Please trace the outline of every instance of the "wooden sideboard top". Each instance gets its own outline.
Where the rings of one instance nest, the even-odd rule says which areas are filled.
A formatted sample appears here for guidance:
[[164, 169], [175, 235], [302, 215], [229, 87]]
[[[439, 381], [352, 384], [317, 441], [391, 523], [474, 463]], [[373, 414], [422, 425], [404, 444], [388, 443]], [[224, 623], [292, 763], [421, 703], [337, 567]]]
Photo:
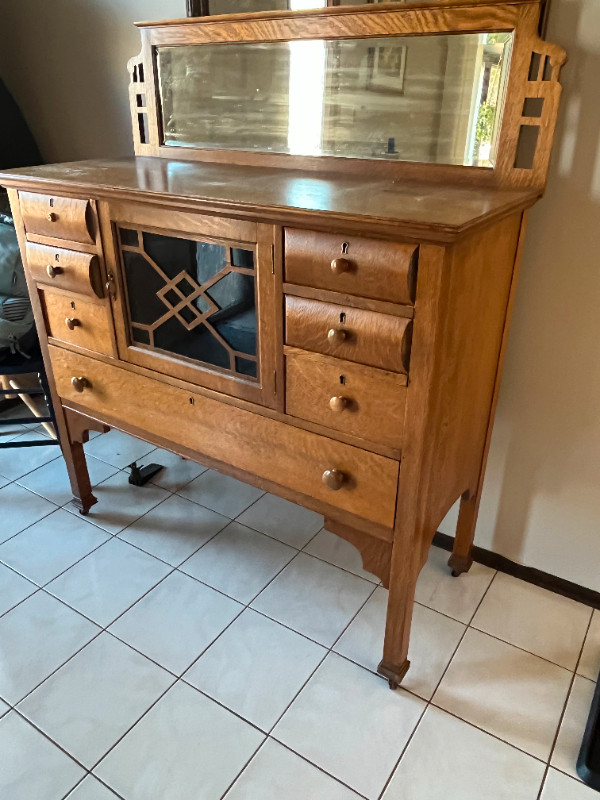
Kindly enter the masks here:
[[199, 211], [225, 214], [238, 218], [252, 217], [279, 224], [308, 226], [325, 230], [341, 230], [399, 236], [433, 242], [449, 242], [473, 228], [532, 205], [542, 193], [538, 190], [508, 190], [433, 182], [423, 182], [307, 172], [286, 169], [184, 161], [139, 156], [110, 160], [95, 160], [31, 167], [0, 173], [0, 185], [42, 192], [83, 194], [131, 200], [158, 201], [171, 207], [196, 206]]

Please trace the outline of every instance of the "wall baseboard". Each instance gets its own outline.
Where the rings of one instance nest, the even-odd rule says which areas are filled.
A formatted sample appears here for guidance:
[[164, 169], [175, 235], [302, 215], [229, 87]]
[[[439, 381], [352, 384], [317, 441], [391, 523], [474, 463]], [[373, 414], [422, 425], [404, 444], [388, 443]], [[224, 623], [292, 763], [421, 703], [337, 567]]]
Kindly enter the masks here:
[[[483, 548], [474, 545], [473, 550], [473, 558], [476, 562], [543, 588], [585, 604], [596, 609], [600, 609], [600, 592], [579, 585], [569, 581], [534, 568], [521, 565], [505, 557]], [[442, 549], [452, 551], [454, 540], [452, 536], [439, 532], [434, 537], [433, 544]]]

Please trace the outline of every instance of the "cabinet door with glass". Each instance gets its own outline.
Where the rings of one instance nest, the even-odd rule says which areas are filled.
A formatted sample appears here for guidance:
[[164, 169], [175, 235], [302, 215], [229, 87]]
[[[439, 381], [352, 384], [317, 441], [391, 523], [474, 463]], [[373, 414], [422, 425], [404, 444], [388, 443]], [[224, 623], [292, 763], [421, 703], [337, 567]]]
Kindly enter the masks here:
[[104, 228], [108, 235], [107, 249], [108, 287], [112, 295], [120, 359], [216, 391], [272, 407], [276, 407], [276, 327], [274, 243], [277, 229], [272, 226], [133, 204], [115, 204], [104, 207]]

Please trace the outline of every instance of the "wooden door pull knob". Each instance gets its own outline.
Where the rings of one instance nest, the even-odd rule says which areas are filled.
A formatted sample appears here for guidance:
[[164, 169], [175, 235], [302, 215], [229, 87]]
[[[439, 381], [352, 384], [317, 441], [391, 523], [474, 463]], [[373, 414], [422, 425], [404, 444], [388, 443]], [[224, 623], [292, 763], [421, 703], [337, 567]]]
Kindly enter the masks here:
[[83, 389], [90, 387], [89, 381], [84, 377], [73, 377], [71, 381], [73, 387], [76, 392], [81, 393], [85, 390]]
[[47, 216], [48, 221], [52, 222], [56, 222], [58, 218], [57, 214], [53, 212], [49, 212]]
[[331, 261], [331, 272], [335, 275], [340, 275], [350, 270], [351, 265], [350, 261], [344, 258], [337, 258]]
[[338, 469], [331, 469], [324, 472], [322, 478], [324, 484], [329, 488], [334, 491], [340, 490], [346, 481], [346, 475]]
[[340, 396], [335, 396], [330, 399], [329, 404], [332, 411], [336, 413], [340, 413], [348, 407], [349, 403], [348, 397]]
[[327, 337], [329, 342], [334, 345], [341, 344], [346, 340], [347, 336], [346, 331], [339, 329], [331, 329], [328, 333]]
[[81, 321], [75, 318], [66, 318], [65, 323], [68, 329], [72, 331], [76, 328], [75, 327], [81, 326]]
[[51, 279], [53, 279], [59, 274], [62, 272], [62, 268], [53, 266], [54, 265], [48, 265], [46, 271], [48, 275]]

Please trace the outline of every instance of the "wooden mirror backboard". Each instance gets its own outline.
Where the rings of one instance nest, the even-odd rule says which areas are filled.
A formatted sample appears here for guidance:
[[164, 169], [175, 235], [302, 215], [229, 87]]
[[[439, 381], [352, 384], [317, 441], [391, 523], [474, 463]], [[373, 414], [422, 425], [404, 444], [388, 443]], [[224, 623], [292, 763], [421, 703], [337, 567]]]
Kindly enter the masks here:
[[130, 62], [131, 84], [130, 91], [136, 154], [191, 160], [377, 174], [525, 188], [544, 188], [560, 93], [559, 75], [566, 58], [563, 50], [538, 38], [540, 3], [529, 0], [500, 3], [449, 2], [329, 7], [310, 11], [278, 11], [140, 24], [143, 52]]

